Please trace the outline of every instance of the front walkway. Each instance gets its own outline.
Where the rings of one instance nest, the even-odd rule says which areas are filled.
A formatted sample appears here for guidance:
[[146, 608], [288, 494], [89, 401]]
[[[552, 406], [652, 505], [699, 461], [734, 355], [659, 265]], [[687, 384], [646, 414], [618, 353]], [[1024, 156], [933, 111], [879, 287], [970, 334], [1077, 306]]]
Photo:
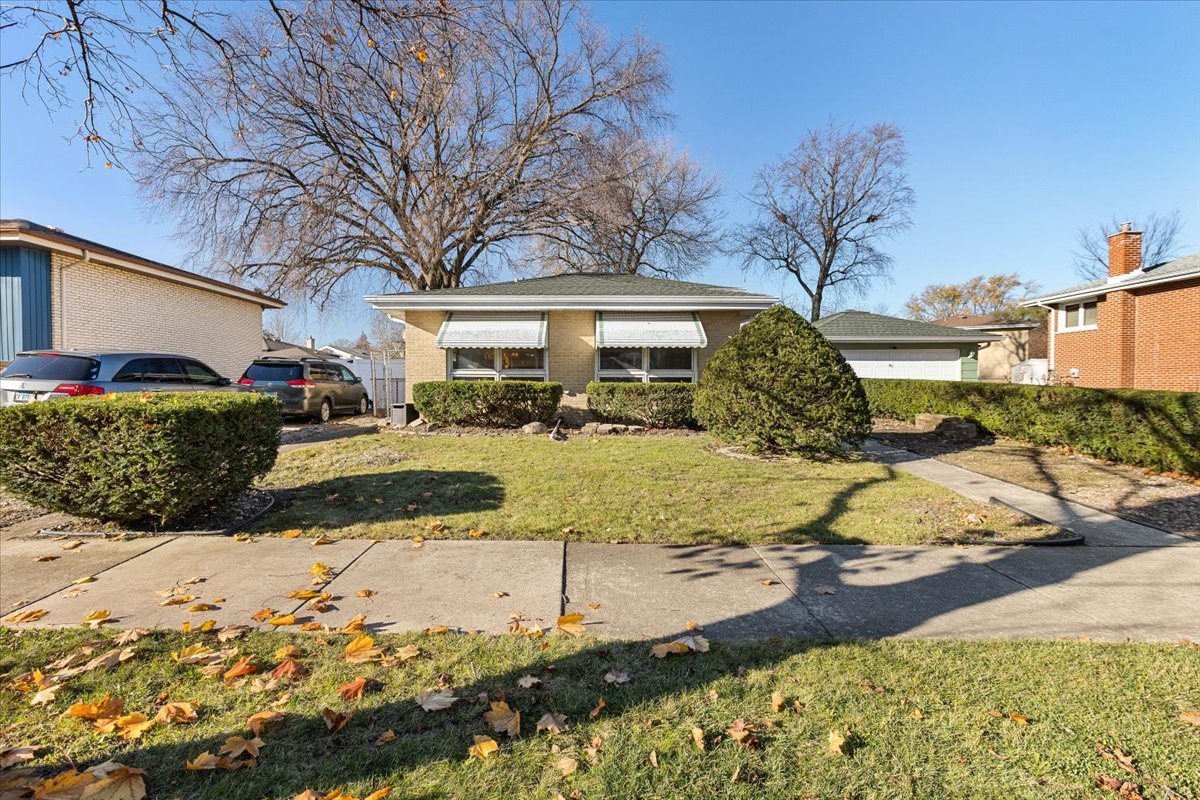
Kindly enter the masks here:
[[[45, 517], [12, 525], [0, 534], [0, 614], [25, 606], [49, 612], [35, 625], [76, 626], [92, 611], [106, 608], [121, 627], [178, 628], [182, 623], [253, 624], [252, 616], [264, 607], [337, 628], [362, 613], [373, 630], [407, 631], [442, 625], [466, 631], [503, 632], [515, 620], [525, 627], [551, 627], [561, 613], [580, 612], [594, 635], [624, 638], [669, 637], [696, 626], [713, 639], [914, 637], [919, 638], [1087, 638], [1110, 641], [1200, 639], [1200, 543], [909, 452], [869, 442], [868, 456], [981, 501], [1001, 503], [1087, 537], [1084, 547], [1020, 547], [800, 545], [733, 547], [494, 541], [392, 541], [344, 540], [318, 547], [303, 539], [202, 537], [150, 537], [126, 541], [60, 540], [27, 536], [52, 522]], [[330, 610], [318, 613], [287, 594], [309, 588], [333, 594]], [[192, 599], [181, 605], [164, 605], [162, 591], [180, 585]], [[330, 567], [330, 580], [313, 585], [314, 561]], [[214, 607], [189, 611], [195, 603]]]

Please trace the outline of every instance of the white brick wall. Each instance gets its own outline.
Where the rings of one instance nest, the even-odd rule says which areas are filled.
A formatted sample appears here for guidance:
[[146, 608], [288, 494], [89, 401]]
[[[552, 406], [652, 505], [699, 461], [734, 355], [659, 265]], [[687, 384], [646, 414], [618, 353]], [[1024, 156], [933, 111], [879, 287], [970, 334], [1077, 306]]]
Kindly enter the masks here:
[[236, 380], [262, 349], [262, 309], [258, 304], [158, 278], [54, 253], [51, 257], [51, 306], [53, 343], [54, 347], [87, 350], [140, 350], [184, 355], [199, 359], [224, 376]]

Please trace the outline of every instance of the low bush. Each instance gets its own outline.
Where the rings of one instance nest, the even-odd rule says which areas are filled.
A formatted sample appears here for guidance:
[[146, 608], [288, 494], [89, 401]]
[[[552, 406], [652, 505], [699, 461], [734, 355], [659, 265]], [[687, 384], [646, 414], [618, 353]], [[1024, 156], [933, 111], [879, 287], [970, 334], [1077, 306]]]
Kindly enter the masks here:
[[810, 324], [787, 306], [775, 306], [752, 319], [715, 352], [702, 373], [695, 396], [694, 414], [697, 421], [720, 438], [741, 445], [753, 452], [836, 453], [846, 444], [859, 444], [872, 430], [869, 409], [860, 382], [839, 352]]
[[589, 410], [600, 420], [606, 422], [642, 425], [655, 428], [681, 428], [696, 427], [692, 410], [695, 388], [692, 383], [612, 383], [593, 381], [586, 386]]
[[277, 454], [281, 427], [280, 406], [275, 399], [251, 393], [199, 392], [155, 394], [116, 394], [41, 402], [0, 409], [0, 485], [19, 497], [41, 507], [78, 516], [125, 523], [150, 522], [168, 524], [214, 507], [240, 494], [272, 468]]
[[563, 389], [560, 383], [524, 381], [438, 381], [419, 383], [413, 386], [414, 406], [425, 420], [442, 424], [493, 427], [518, 427], [530, 422], [549, 420], [558, 411]]
[[1064, 446], [1093, 457], [1160, 470], [1200, 475], [1200, 393], [939, 381], [887, 379], [868, 379], [863, 381], [873, 414], [911, 421], [919, 413], [928, 412], [958, 416], [974, 421], [987, 431], [1041, 445]]

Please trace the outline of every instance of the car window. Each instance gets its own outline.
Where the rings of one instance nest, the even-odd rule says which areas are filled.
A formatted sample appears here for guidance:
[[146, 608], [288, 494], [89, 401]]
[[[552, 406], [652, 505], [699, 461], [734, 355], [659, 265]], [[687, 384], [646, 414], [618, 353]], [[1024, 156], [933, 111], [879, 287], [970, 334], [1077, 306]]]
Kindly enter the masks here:
[[343, 366], [339, 366], [339, 368], [342, 380], [348, 383], [352, 383], [355, 381], [356, 377], [349, 369]]
[[184, 372], [189, 383], [209, 385], [219, 385], [222, 381], [221, 376], [200, 362], [188, 359], [180, 359], [179, 362]]
[[134, 358], [127, 363], [113, 376], [113, 381], [142, 381], [152, 383], [182, 383], [187, 381], [175, 358], [159, 357]]
[[0, 377], [39, 380], [50, 380], [71, 381], [94, 380], [98, 374], [99, 362], [89, 358], [48, 353], [40, 354], [17, 355], [11, 363], [0, 373]]
[[337, 373], [330, 369], [328, 365], [318, 364], [311, 364], [309, 368], [312, 380], [317, 381], [338, 381], [339, 377]]
[[303, 378], [303, 367], [298, 364], [257, 362], [252, 364], [245, 374], [246, 377], [254, 381], [271, 382], [285, 382], [291, 380], [298, 380]]

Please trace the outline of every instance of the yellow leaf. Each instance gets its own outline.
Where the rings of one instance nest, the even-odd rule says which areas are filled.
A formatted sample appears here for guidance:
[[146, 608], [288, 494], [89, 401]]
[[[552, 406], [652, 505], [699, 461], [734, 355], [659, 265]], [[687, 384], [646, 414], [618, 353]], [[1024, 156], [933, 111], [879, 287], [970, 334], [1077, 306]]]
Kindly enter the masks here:
[[216, 626], [216, 620], [212, 619], [209, 619], [204, 621], [199, 625], [198, 630], [206, 633], [212, 631]]
[[374, 743], [378, 746], [390, 743], [396, 740], [397, 736], [393, 730], [389, 729], [379, 736]]
[[493, 731], [507, 733], [511, 738], [520, 734], [520, 712], [512, 709], [503, 701], [493, 701], [490, 705], [490, 710], [483, 714], [484, 719]]
[[442, 635], [447, 634], [449, 630], [447, 626], [443, 625], [436, 625], [424, 629], [423, 633], [429, 636]]
[[123, 713], [124, 701], [118, 698], [113, 698], [106, 693], [99, 702], [93, 703], [77, 703], [70, 706], [64, 714], [65, 717], [92, 720], [104, 718], [115, 718]]
[[40, 609], [26, 609], [14, 613], [5, 618], [3, 621], [14, 624], [22, 624], [36, 621], [46, 616], [50, 612]]
[[74, 580], [76, 581], [71, 582], [75, 585], [79, 585], [91, 583], [96, 581], [96, 578], [93, 576], [87, 576]]
[[321, 562], [315, 562], [310, 569], [310, 574], [324, 582], [330, 580], [332, 576], [332, 571], [329, 566]]
[[95, 782], [87, 785], [79, 796], [81, 800], [143, 800], [146, 796], [146, 790], [143, 770], [131, 768], [111, 761], [92, 770], [92, 774], [98, 778]]
[[110, 619], [110, 612], [106, 609], [99, 609], [90, 613], [84, 618], [83, 623], [93, 628], [98, 627]]
[[360, 614], [353, 617], [340, 632], [344, 634], [356, 634], [360, 633], [364, 630], [366, 619], [366, 615]]
[[275, 616], [275, 610], [270, 608], [263, 608], [253, 614], [252, 619], [257, 622], [264, 622]]
[[572, 613], [560, 616], [557, 621], [556, 627], [563, 632], [572, 636], [579, 636], [585, 633], [586, 629], [582, 622], [584, 615], [580, 613]]
[[1027, 726], [1029, 723], [1028, 717], [1023, 714], [1013, 712], [1008, 715], [1010, 719], [1020, 726]]
[[1195, 726], [1200, 726], [1200, 712], [1196, 711], [1185, 711], [1179, 713], [1178, 718], [1183, 723]]
[[377, 593], [377, 591], [373, 589], [361, 589], [356, 593], [358, 597], [365, 598], [369, 598], [375, 596]]
[[286, 530], [281, 533], [281, 537], [286, 539], [290, 539], [297, 538], [301, 535], [302, 529], [297, 528], [293, 529]]
[[377, 660], [382, 657], [382, 650], [375, 647], [373, 637], [365, 634], [359, 634], [345, 647], [345, 654], [346, 660], [352, 663], [358, 663]]
[[188, 702], [171, 701], [161, 707], [155, 717], [156, 722], [180, 724], [194, 722], [197, 718], [197, 713], [193, 705]]
[[261, 734], [267, 727], [280, 721], [284, 718], [284, 714], [280, 712], [271, 710], [264, 710], [251, 715], [247, 720], [247, 727], [257, 736]]
[[476, 528], [472, 528], [468, 530], [469, 537], [474, 538], [480, 538], [484, 536], [485, 532], [481, 529]]
[[335, 540], [323, 536], [321, 536], [313, 540], [312, 545], [315, 546], [327, 545], [331, 544], [335, 542]]
[[198, 613], [207, 611], [216, 610], [218, 607], [214, 605], [206, 603], [198, 603], [191, 606], [186, 610], [190, 613]]
[[706, 749], [706, 745], [704, 732], [700, 727], [695, 727], [691, 729], [691, 734], [696, 747], [702, 751]]
[[494, 753], [498, 751], [498, 744], [491, 737], [474, 735], [474, 744], [469, 747], [469, 757], [477, 758], [482, 761], [487, 759]]
[[578, 767], [578, 763], [576, 759], [572, 757], [563, 755], [555, 763], [555, 768], [560, 771], [563, 777], [567, 777], [576, 771]]
[[829, 748], [832, 753], [838, 755], [846, 755], [847, 751], [847, 737], [839, 731], [835, 729], [830, 731], [828, 737]]
[[773, 712], [777, 712], [781, 711], [785, 704], [784, 696], [779, 692], [777, 691], [772, 693], [771, 702], [771, 707]]
[[248, 740], [238, 736], [227, 738], [225, 743], [221, 748], [219, 752], [226, 755], [231, 759], [236, 759], [244, 754], [252, 758], [257, 756], [264, 743], [258, 737]]
[[296, 622], [296, 617], [292, 614], [286, 614], [271, 618], [268, 622], [270, 625], [278, 627], [294, 625]]
[[197, 598], [192, 595], [178, 595], [170, 597], [158, 604], [161, 606], [168, 606], [183, 605], [191, 602]]
[[127, 715], [123, 715], [115, 720], [115, 726], [119, 735], [123, 738], [129, 740], [139, 739], [144, 733], [155, 724], [155, 720], [146, 718], [142, 713], [132, 713]]
[[597, 702], [596, 706], [589, 712], [589, 720], [595, 720], [600, 714], [606, 705], [605, 699], [600, 698]]
[[392, 788], [390, 787], [384, 787], [364, 797], [363, 800], [382, 800], [391, 794]]
[[206, 751], [202, 753], [190, 761], [186, 761], [186, 769], [190, 771], [194, 771], [215, 770], [218, 766], [219, 759], [211, 753]]
[[295, 590], [287, 594], [287, 598], [302, 600], [309, 600], [320, 596], [321, 593], [315, 590], [309, 589], [303, 589], [299, 590]]

